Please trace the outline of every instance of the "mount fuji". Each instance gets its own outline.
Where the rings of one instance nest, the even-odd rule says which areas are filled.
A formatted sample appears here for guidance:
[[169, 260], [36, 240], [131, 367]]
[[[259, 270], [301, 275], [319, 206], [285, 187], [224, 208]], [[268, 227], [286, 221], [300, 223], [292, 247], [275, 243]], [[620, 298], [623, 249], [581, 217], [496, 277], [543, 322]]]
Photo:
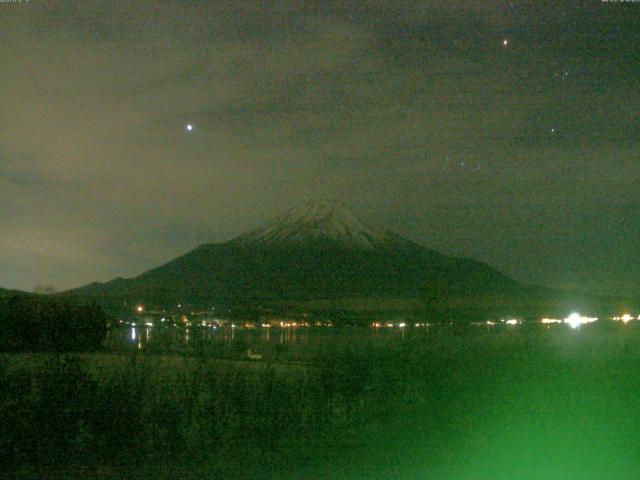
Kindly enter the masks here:
[[404, 306], [418, 303], [432, 305], [460, 303], [461, 299], [516, 294], [530, 289], [485, 264], [469, 259], [444, 255], [380, 227], [364, 221], [350, 209], [339, 202], [314, 200], [299, 205], [254, 230], [222, 243], [203, 244], [182, 256], [133, 278], [126, 279], [118, 278], [105, 283], [93, 283], [69, 292], [92, 299], [103, 304], [120, 305], [138, 302], [168, 307], [186, 303], [194, 306], [229, 305], [257, 306], [289, 304], [312, 310], [314, 306], [366, 304]]

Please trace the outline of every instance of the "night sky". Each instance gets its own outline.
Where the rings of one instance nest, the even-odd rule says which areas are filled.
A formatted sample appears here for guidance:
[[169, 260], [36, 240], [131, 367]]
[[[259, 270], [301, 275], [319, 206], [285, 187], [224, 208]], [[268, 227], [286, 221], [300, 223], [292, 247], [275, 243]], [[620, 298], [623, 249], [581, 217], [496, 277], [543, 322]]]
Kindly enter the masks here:
[[308, 198], [335, 198], [348, 204], [364, 217], [441, 252], [480, 259], [521, 281], [601, 292], [640, 293], [640, 4], [574, 0], [570, 2], [366, 0], [358, 2], [304, 1], [93, 1], [63, 2], [35, 0], [0, 4], [0, 287], [32, 290], [38, 283], [63, 289], [120, 276], [134, 276], [206, 242], [225, 241]]

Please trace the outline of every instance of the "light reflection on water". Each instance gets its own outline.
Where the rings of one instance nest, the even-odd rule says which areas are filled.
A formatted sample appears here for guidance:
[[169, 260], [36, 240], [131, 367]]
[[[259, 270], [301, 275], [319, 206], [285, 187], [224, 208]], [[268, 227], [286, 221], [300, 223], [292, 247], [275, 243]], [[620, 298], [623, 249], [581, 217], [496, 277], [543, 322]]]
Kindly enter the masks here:
[[[341, 327], [313, 326], [296, 326], [250, 327], [238, 325], [181, 326], [167, 325], [124, 325], [111, 329], [108, 334], [106, 344], [107, 348], [118, 349], [132, 347], [143, 350], [150, 349], [161, 352], [200, 349], [209, 349], [213, 350], [223, 348], [238, 354], [253, 349], [259, 353], [266, 351], [290, 352], [344, 341], [363, 340], [372, 340], [385, 342], [405, 341], [417, 335], [440, 336], [449, 336], [465, 330], [475, 334], [492, 336], [503, 333], [511, 334], [525, 327], [519, 326], [489, 324], [485, 322], [465, 326], [448, 324], [437, 325], [431, 324], [401, 325], [374, 323], [369, 326], [345, 326]], [[550, 327], [554, 330], [564, 331], [563, 325], [555, 326], [539, 323], [540, 329], [548, 331]]]
[[[363, 336], [377, 338], [386, 338], [402, 340], [409, 334], [404, 328], [391, 329], [377, 329], [365, 327], [351, 327], [335, 328], [317, 327], [247, 328], [226, 326], [210, 327], [192, 327], [184, 328], [169, 326], [158, 326], [141, 328], [140, 326], [123, 326], [109, 331], [107, 341], [109, 345], [115, 347], [131, 345], [141, 349], [149, 346], [174, 349], [187, 348], [198, 346], [233, 345], [244, 345], [248, 347], [273, 346], [279, 345], [288, 346], [315, 344], [341, 337]], [[428, 333], [428, 329], [424, 329], [424, 333]]]

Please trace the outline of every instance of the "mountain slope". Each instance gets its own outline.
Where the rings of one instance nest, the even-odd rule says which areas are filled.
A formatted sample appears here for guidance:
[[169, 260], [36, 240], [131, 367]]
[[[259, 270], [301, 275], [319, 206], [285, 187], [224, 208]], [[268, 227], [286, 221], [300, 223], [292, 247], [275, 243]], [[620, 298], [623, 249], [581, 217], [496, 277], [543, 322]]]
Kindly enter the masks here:
[[259, 228], [224, 243], [203, 245], [180, 257], [131, 279], [116, 279], [103, 284], [96, 283], [77, 289], [73, 293], [105, 302], [139, 301], [170, 306], [187, 302], [198, 305], [262, 304], [272, 302], [302, 302], [316, 300], [354, 298], [425, 298], [478, 295], [488, 292], [513, 292], [523, 290], [523, 286], [486, 265], [472, 260], [443, 255], [379, 227], [368, 224], [343, 205], [327, 201], [304, 203]]

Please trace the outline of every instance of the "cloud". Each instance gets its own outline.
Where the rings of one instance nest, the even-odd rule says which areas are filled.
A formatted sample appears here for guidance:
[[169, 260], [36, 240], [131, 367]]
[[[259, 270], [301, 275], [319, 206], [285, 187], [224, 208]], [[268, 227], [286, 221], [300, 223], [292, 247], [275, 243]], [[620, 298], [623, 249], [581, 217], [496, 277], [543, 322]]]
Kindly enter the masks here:
[[[559, 3], [557, 10], [519, 2], [515, 12], [500, 2], [34, 2], [1, 9], [0, 228], [7, 233], [2, 243], [0, 285], [29, 288], [40, 281], [60, 289], [119, 275], [133, 276], [206, 241], [224, 241], [306, 197], [339, 197], [365, 214], [447, 253], [473, 255], [530, 282], [544, 277], [513, 258], [530, 247], [499, 238], [490, 244], [491, 228], [507, 228], [533, 204], [548, 212], [564, 211], [562, 219], [624, 191], [627, 199], [633, 193], [636, 103], [632, 68], [625, 70], [612, 45], [602, 42], [608, 17], [594, 18], [592, 39], [581, 30], [593, 8], [583, 13]], [[581, 44], [575, 56], [553, 47], [570, 44], [560, 13], [562, 9], [575, 19]], [[548, 213], [536, 219], [552, 237], [556, 213]], [[572, 68], [571, 83], [558, 84], [558, 68]], [[559, 265], [567, 248], [545, 252]], [[506, 52], [500, 39], [509, 34], [514, 49]], [[609, 67], [619, 75], [604, 82], [601, 75]], [[621, 245], [620, 258], [631, 258], [630, 246]], [[528, 233], [528, 227], [518, 222], [517, 238]], [[549, 126], [557, 125], [559, 135], [550, 137]], [[192, 135], [185, 132], [186, 123], [196, 125]], [[588, 172], [599, 171], [597, 184]]]

